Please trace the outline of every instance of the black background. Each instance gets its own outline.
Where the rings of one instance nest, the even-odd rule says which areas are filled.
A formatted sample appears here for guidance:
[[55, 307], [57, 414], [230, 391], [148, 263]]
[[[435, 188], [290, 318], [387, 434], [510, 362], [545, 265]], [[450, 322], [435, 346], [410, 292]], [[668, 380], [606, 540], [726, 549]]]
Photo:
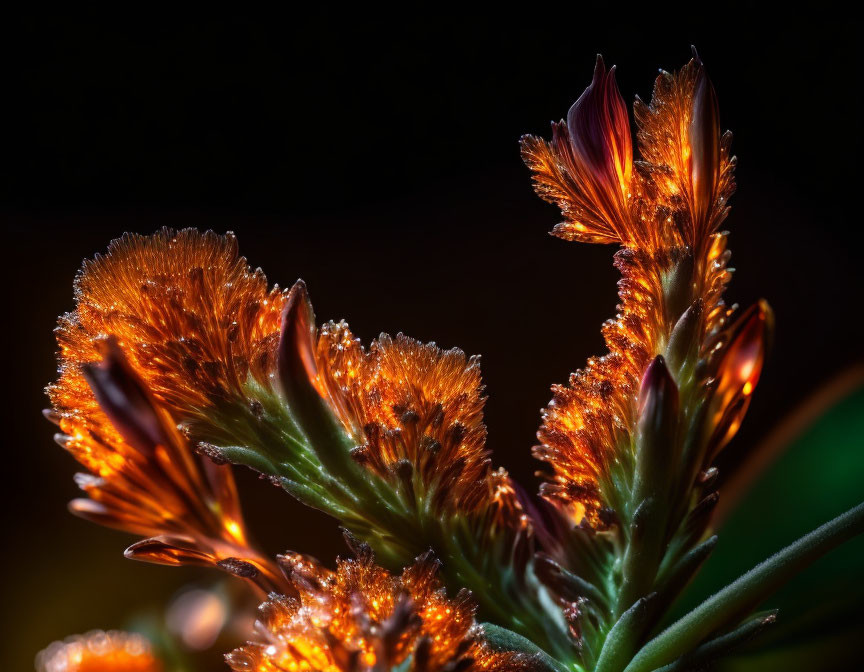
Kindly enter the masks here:
[[[42, 420], [43, 386], [55, 377], [53, 326], [57, 315], [73, 307], [71, 281], [82, 259], [100, 251], [122, 231], [151, 232], [162, 225], [234, 230], [249, 261], [282, 285], [305, 278], [320, 319], [345, 317], [366, 343], [383, 329], [482, 354], [488, 394], [487, 422], [496, 460], [534, 488], [530, 448], [549, 387], [603, 348], [598, 326], [614, 313], [616, 277], [609, 247], [568, 244], [547, 235], [559, 215], [534, 195], [516, 143], [522, 133], [545, 134], [589, 82], [596, 51], [619, 66], [618, 81], [625, 99], [648, 97], [658, 68], [678, 69], [696, 44], [718, 91], [723, 126], [734, 131], [739, 187], [728, 224], [736, 274], [727, 297], [745, 306], [764, 295], [777, 311], [777, 340], [759, 391], [733, 450], [745, 451], [819, 385], [861, 358], [858, 316], [861, 306], [859, 25], [840, 16], [775, 16], [758, 21], [745, 9], [629, 12], [623, 5], [587, 11], [572, 3], [566, 11], [531, 2], [518, 10], [471, 14], [437, 6], [399, 14], [364, 11], [272, 15], [141, 13], [32, 14], [6, 23], [2, 66], [3, 114], [0, 187], [4, 219], [3, 367], [8, 395], [3, 443], [2, 669], [27, 669], [37, 648], [73, 632], [121, 626], [130, 607], [156, 605], [197, 572], [149, 567], [121, 559], [130, 537], [78, 521], [65, 512], [76, 464], [51, 442], [52, 427]], [[334, 524], [244, 473], [240, 479], [253, 529], [269, 550], [291, 547], [329, 560], [343, 548]]]

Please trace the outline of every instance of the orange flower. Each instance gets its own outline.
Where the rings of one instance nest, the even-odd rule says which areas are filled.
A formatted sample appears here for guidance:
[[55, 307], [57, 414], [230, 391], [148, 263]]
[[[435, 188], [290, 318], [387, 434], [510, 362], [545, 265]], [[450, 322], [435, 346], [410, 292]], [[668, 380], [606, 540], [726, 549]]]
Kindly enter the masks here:
[[701, 62], [695, 57], [678, 74], [660, 73], [650, 105], [637, 100], [635, 113], [642, 161], [633, 165], [625, 112], [613, 81], [599, 60], [592, 85], [569, 112], [567, 128], [554, 124], [552, 144], [529, 136], [523, 139], [523, 156], [534, 173], [535, 185], [540, 196], [559, 205], [569, 221], [555, 227], [556, 235], [585, 242], [618, 242], [624, 247], [614, 257], [620, 271], [618, 316], [602, 325], [608, 354], [589, 360], [586, 367], [572, 375], [567, 386], [553, 386], [553, 398], [544, 414], [535, 455], [553, 467], [542, 493], [568, 513], [572, 521], [603, 527], [611, 522], [611, 511], [623, 508], [616, 494], [635, 466], [634, 439], [639, 383], [646, 368], [655, 355], [665, 355], [675, 368], [676, 383], [695, 395], [704, 378], [698, 379], [694, 363], [700, 358], [713, 361], [730, 313], [721, 296], [730, 277], [725, 235], [715, 232], [727, 213], [732, 190], [734, 161], [729, 155], [730, 134], [720, 135], [716, 98]]
[[[317, 330], [303, 283], [289, 291], [269, 290], [262, 272], [252, 272], [237, 254], [235, 238], [187, 230], [176, 234], [166, 229], [150, 237], [127, 235], [110, 245], [108, 255], [87, 263], [76, 282], [77, 310], [60, 320], [61, 378], [48, 390], [65, 433], [64, 445], [102, 479], [117, 474], [115, 481], [80, 479], [91, 497], [72, 504], [77, 514], [153, 537], [129, 547], [128, 556], [170, 564], [214, 564], [246, 577], [250, 562], [265, 579], [266, 564], [244, 545], [232, 481], [208, 491], [210, 473], [231, 474], [191, 454], [189, 445], [215, 463], [239, 462], [261, 471], [308, 504], [335, 515], [357, 533], [377, 534], [375, 525], [395, 524], [392, 509], [401, 511], [395, 523], [407, 529], [415, 517], [470, 514], [472, 523], [462, 530], [497, 545], [501, 553], [516, 553], [523, 563], [527, 558], [528, 520], [505, 471], [492, 471], [485, 446], [482, 386], [477, 359], [407, 339], [382, 337], [366, 352], [343, 325], [328, 324]], [[87, 364], [102, 358], [108, 333], [116, 361], [123, 360], [124, 379], [138, 381], [123, 388], [125, 408], [111, 408], [112, 394], [98, 394], [99, 368]], [[392, 530], [378, 549], [387, 562], [403, 563], [425, 547]], [[129, 500], [148, 502], [146, 507], [129, 506]], [[171, 455], [162, 460], [154, 447]]]
[[369, 549], [361, 546], [358, 560], [338, 560], [337, 571], [331, 572], [307, 557], [294, 554], [279, 556], [284, 568], [296, 586], [299, 595], [296, 599], [274, 594], [260, 608], [256, 628], [258, 639], [230, 653], [225, 659], [236, 672], [298, 670], [347, 671], [388, 670], [402, 665], [410, 656], [410, 670], [429, 672], [454, 669], [526, 670], [529, 662], [522, 656], [512, 653], [495, 653], [482, 643], [480, 630], [474, 623], [474, 605], [464, 590], [452, 600], [448, 599], [437, 578], [438, 564], [428, 553], [397, 577], [375, 565]]
[[284, 389], [293, 388], [298, 377], [306, 378], [314, 392], [331, 410], [355, 447], [350, 452], [352, 459], [387, 480], [413, 503], [416, 488], [422, 488], [435, 513], [447, 509], [464, 513], [493, 508], [500, 512], [500, 523], [522, 530], [528, 524], [505, 470], [493, 471], [485, 446], [486, 432], [482, 414], [485, 401], [478, 357], [468, 357], [459, 349], [444, 351], [432, 344], [424, 344], [400, 334], [393, 338], [383, 333], [366, 351], [345, 322], [329, 322], [316, 329], [305, 285], [300, 281], [292, 288], [283, 321], [283, 340], [279, 353], [279, 374]]
[[117, 631], [104, 632], [94, 631], [82, 636], [73, 636], [62, 642], [55, 642], [38, 654], [36, 660], [36, 672], [160, 672], [164, 669], [160, 661], [154, 656], [149, 642], [140, 635]]
[[76, 365], [100, 358], [98, 344], [105, 334], [114, 335], [133, 367], [156, 398], [184, 420], [206, 418], [206, 410], [225, 402], [245, 401], [243, 387], [249, 374], [265, 380], [268, 355], [275, 345], [284, 296], [277, 286], [268, 291], [266, 278], [260, 270], [253, 271], [239, 254], [233, 233], [224, 236], [188, 229], [177, 232], [165, 228], [150, 237], [128, 234], [112, 242], [106, 254], [85, 263], [75, 282], [76, 310], [62, 318], [56, 333], [61, 350], [61, 385], [80, 385]]
[[373, 342], [367, 352], [351, 333], [346, 323], [330, 323], [321, 326], [317, 347], [318, 379], [324, 388], [327, 398], [357, 445], [353, 454], [357, 461], [367, 465], [385, 478], [406, 478], [416, 470], [423, 482], [466, 509], [473, 508], [490, 473], [489, 451], [485, 449], [486, 430], [483, 420], [484, 397], [478, 357], [469, 358], [459, 349], [444, 351], [431, 344], [423, 344], [400, 334], [393, 338], [383, 335]]
[[76, 481], [89, 498], [72, 500], [70, 510], [81, 518], [152, 538], [132, 545], [126, 552], [127, 557], [168, 565], [193, 564], [217, 567], [252, 580], [266, 590], [282, 584], [278, 575], [261, 556], [249, 547], [230, 466], [221, 466], [195, 454], [167, 411], [155, 400], [132, 369], [113, 337], [89, 343], [102, 352], [101, 362], [62, 361], [62, 379], [49, 390], [55, 409], [49, 413], [65, 433], [58, 435], [58, 442], [92, 473], [76, 475]]

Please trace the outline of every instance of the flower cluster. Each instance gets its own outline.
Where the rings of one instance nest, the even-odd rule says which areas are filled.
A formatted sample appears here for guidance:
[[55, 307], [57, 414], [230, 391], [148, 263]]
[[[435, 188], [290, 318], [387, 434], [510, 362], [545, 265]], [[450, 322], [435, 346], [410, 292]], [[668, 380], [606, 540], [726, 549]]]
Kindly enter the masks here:
[[[736, 161], [728, 154], [732, 134], [721, 135], [714, 91], [697, 57], [677, 74], [660, 73], [650, 105], [637, 101], [638, 142], [643, 161], [634, 161], [628, 116], [614, 81], [614, 68], [607, 72], [599, 56], [591, 85], [569, 111], [566, 122], [554, 123], [551, 144], [530, 135], [522, 139], [523, 155], [534, 176], [536, 190], [542, 198], [558, 204], [566, 218], [552, 233], [568, 240], [621, 244], [615, 263], [621, 272], [619, 315], [602, 326], [609, 352], [573, 375], [568, 386], [556, 386], [539, 435], [541, 443], [534, 454], [552, 465], [554, 473], [544, 493], [569, 509], [576, 523], [584, 516], [593, 527], [609, 525], [609, 511], [621, 508], [613, 497], [616, 464], [633, 458], [640, 381], [650, 360], [660, 353], [672, 364], [679, 386], [695, 373], [703, 384], [731, 367], [718, 365], [728, 340], [742, 325], [725, 329], [731, 311], [724, 306], [721, 295], [730, 276], [725, 233], [716, 232], [726, 215], [734, 184], [732, 173]], [[748, 397], [759, 378], [764, 350], [767, 309], [763, 306], [757, 315], [758, 325], [747, 330], [751, 345], [747, 380], [741, 380], [740, 391], [749, 382]], [[700, 372], [681, 370], [698, 358], [706, 361]], [[736, 401], [728, 398], [717, 405], [727, 408]]]
[[[234, 236], [164, 229], [151, 236], [125, 235], [83, 268], [75, 283], [76, 308], [58, 324], [60, 379], [48, 388], [59, 441], [88, 471], [76, 477], [87, 497], [70, 503], [73, 514], [142, 536], [125, 555], [161, 564], [210, 566], [240, 578], [264, 601], [249, 642], [226, 656], [237, 672], [311, 671], [340, 672], [516, 670], [630, 672], [699, 666], [773, 622], [773, 615], [745, 618], [777, 582], [864, 526], [864, 512], [854, 511], [768, 561], [658, 636], [655, 632], [667, 609], [715, 547], [709, 524], [717, 495], [715, 458], [741, 425], [763, 366], [772, 325], [771, 309], [761, 301], [736, 318], [721, 298], [731, 275], [723, 223], [734, 186], [729, 133], [721, 134], [716, 96], [697, 55], [678, 74], [660, 73], [650, 103], [635, 103], [639, 161], [634, 157], [628, 112], [610, 71], [598, 57], [592, 83], [553, 130], [551, 142], [525, 135], [521, 149], [539, 196], [559, 206], [565, 218], [552, 233], [567, 240], [619, 245], [614, 261], [621, 273], [618, 314], [602, 326], [608, 351], [555, 387], [533, 450], [550, 467], [536, 501], [523, 493], [504, 469], [492, 467], [483, 417], [484, 397], [478, 358], [405, 337], [382, 335], [365, 348], [344, 322], [317, 322], [303, 281], [283, 292], [239, 256]], [[233, 465], [248, 466], [304, 503], [333, 516], [344, 528], [356, 556], [331, 570], [293, 551], [272, 560], [249, 542], [232, 474]], [[50, 646], [38, 659], [39, 670], [160, 670], [150, 648], [137, 636], [97, 633]]]

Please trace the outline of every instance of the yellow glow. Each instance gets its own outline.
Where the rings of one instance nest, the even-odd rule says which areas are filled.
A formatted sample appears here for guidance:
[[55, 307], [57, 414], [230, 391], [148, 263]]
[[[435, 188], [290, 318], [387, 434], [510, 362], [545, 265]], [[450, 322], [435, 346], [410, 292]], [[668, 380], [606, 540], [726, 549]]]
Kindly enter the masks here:
[[229, 535], [237, 542], [241, 544], [245, 544], [245, 536], [242, 528], [237, 521], [228, 519], [225, 523], [225, 528]]

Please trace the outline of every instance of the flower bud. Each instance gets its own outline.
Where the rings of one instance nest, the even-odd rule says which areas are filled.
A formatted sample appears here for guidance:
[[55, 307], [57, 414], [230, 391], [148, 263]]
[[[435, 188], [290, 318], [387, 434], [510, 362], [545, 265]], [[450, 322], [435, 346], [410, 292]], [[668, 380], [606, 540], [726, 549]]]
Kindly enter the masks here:
[[319, 380], [315, 351], [318, 335], [313, 311], [304, 282], [299, 279], [290, 291], [283, 311], [276, 365], [279, 384], [286, 406], [290, 411], [292, 419], [308, 440], [309, 446], [329, 473], [343, 482], [362, 488], [365, 471], [351, 458], [351, 450], [356, 446], [333, 410]]
[[613, 224], [621, 221], [622, 215], [626, 210], [626, 197], [632, 173], [632, 147], [629, 118], [626, 106], [616, 84], [614, 66], [607, 72], [602, 57], [598, 54], [592, 82], [570, 109], [567, 116], [567, 127], [572, 148], [581, 173], [580, 177], [589, 181], [598, 207]]
[[638, 421], [639, 445], [637, 451], [637, 461], [640, 465], [649, 461], [659, 460], [665, 463], [670, 456], [669, 451], [673, 443], [679, 408], [678, 388], [667, 367], [663, 355], [657, 355], [647, 368], [643, 376], [639, 392]]
[[691, 250], [686, 250], [674, 264], [668, 273], [664, 274], [663, 285], [663, 302], [668, 321], [677, 320], [694, 300], [695, 285], [694, 280], [694, 271], [695, 259]]
[[630, 499], [633, 509], [629, 529], [629, 542], [623, 563], [623, 580], [616, 606], [616, 613], [620, 615], [638, 599], [646, 594], [653, 582], [663, 553], [668, 510], [670, 506], [669, 493], [675, 470], [670, 467], [678, 458], [677, 430], [678, 426], [679, 400], [678, 387], [667, 369], [663, 356], [657, 355], [647, 368], [640, 387], [636, 441], [636, 471]]
[[746, 311], [728, 330], [727, 342], [714, 376], [714, 393], [710, 406], [708, 426], [712, 431], [707, 448], [709, 459], [725, 446], [737, 431], [749, 406], [751, 396], [760, 377], [773, 327], [773, 313], [767, 302], [761, 300]]
[[694, 203], [693, 207], [695, 217], [702, 220], [708, 215], [713, 204], [720, 164], [720, 145], [721, 139], [719, 121], [719, 111], [717, 99], [713, 86], [700, 62], [694, 90], [689, 129], [689, 140], [691, 151], [690, 169]]
[[316, 387], [317, 371], [314, 352], [315, 334], [315, 321], [312, 307], [305, 284], [302, 280], [298, 280], [291, 289], [283, 311], [280, 336], [277, 354], [277, 373], [283, 394], [290, 399], [297, 387], [307, 381]]
[[672, 330], [666, 350], [670, 369], [678, 375], [691, 358], [696, 359], [694, 355], [699, 345], [700, 326], [705, 302], [698, 298], [679, 318]]

